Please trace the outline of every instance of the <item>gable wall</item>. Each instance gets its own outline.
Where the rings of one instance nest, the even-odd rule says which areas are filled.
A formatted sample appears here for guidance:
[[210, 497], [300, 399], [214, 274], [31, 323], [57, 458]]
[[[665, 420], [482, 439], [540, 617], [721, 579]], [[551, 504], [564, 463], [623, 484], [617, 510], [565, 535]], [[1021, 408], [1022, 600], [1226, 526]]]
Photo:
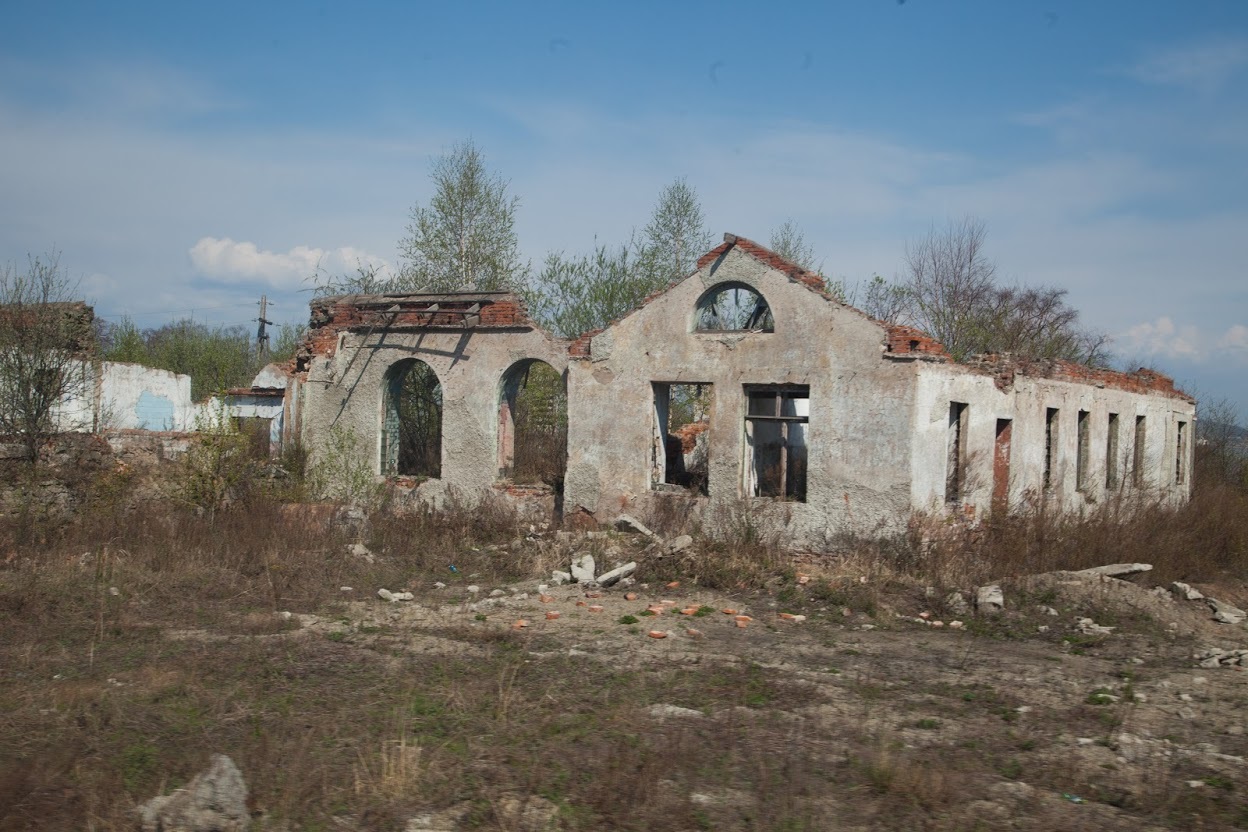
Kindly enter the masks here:
[[[623, 511], [645, 514], [658, 511], [673, 496], [651, 490], [651, 451], [655, 417], [653, 382], [713, 384], [709, 434], [710, 458], [709, 496], [697, 506], [713, 521], [716, 508], [742, 499], [746, 456], [744, 384], [801, 384], [810, 386], [809, 454], [806, 503], [752, 497], [747, 503], [771, 523], [786, 526], [786, 535], [811, 544], [845, 529], [891, 529], [904, 524], [910, 500], [909, 436], [913, 395], [913, 364], [882, 359], [883, 329], [860, 314], [827, 300], [735, 249], [592, 339], [589, 358], [572, 361], [569, 371], [569, 458], [564, 509], [583, 509], [604, 523]], [[693, 333], [696, 303], [707, 288], [726, 281], [742, 282], [758, 290], [770, 305], [775, 321], [775, 333]]]

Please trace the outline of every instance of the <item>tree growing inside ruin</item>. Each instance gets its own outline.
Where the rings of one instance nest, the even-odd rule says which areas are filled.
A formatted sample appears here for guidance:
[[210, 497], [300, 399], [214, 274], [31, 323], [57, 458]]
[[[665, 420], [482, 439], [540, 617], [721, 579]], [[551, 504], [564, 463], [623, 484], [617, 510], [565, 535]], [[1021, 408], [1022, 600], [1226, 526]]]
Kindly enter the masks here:
[[25, 456], [32, 465], [37, 462], [39, 448], [55, 432], [78, 428], [73, 404], [86, 392], [89, 358], [94, 346], [93, 316], [84, 304], [73, 302], [75, 286], [61, 266], [58, 253], [29, 258], [25, 269], [9, 262], [0, 271], [0, 433], [24, 446]]
[[434, 160], [430, 175], [435, 190], [427, 205], [414, 205], [399, 250], [403, 261], [400, 273], [388, 290], [426, 292], [522, 290], [526, 283], [530, 266], [521, 259], [514, 225], [519, 198], [508, 194], [508, 182], [487, 168], [483, 154], [471, 140], [455, 145], [450, 152]]
[[906, 244], [903, 276], [894, 285], [875, 280], [868, 289], [868, 313], [921, 328], [945, 346], [953, 357], [960, 360], [972, 354], [1009, 352], [1045, 359], [1066, 359], [1088, 364], [1105, 363], [1107, 336], [1080, 328], [1078, 311], [1066, 303], [1067, 290], [1054, 287], [1001, 286], [997, 279], [997, 266], [985, 253], [987, 230], [984, 221], [969, 216], [941, 228], [932, 228], [925, 236]]
[[574, 337], [589, 330], [601, 328], [637, 306], [649, 295], [690, 274], [696, 266], [697, 258], [713, 247], [713, 237], [707, 230], [696, 190], [683, 179], [677, 179], [662, 190], [648, 223], [640, 233], [634, 231], [626, 242], [617, 245], [595, 242], [590, 252], [570, 255], [555, 251], [548, 255], [536, 284], [526, 296], [530, 311], [538, 321], [564, 337]]

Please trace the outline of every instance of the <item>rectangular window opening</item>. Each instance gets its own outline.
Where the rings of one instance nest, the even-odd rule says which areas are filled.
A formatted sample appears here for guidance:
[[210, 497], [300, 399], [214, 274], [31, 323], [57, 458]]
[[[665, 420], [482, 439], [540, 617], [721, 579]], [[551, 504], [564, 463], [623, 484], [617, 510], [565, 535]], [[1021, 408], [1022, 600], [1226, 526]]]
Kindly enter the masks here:
[[1134, 486], [1141, 487], [1145, 485], [1146, 435], [1146, 417], [1141, 415], [1136, 417], [1133, 442], [1132, 459], [1132, 480]]
[[998, 508], [1004, 508], [1008, 506], [1010, 462], [1012, 431], [1012, 419], [998, 419], [996, 425], [993, 464], [993, 504]]
[[1176, 453], [1174, 482], [1179, 485], [1184, 484], [1186, 479], [1187, 435], [1187, 421], [1178, 421], [1176, 433]]
[[1048, 490], [1054, 487], [1058, 449], [1058, 424], [1059, 408], [1046, 408], [1045, 437], [1045, 451], [1043, 477], [1043, 488]]
[[966, 471], [966, 431], [968, 412], [966, 403], [950, 402], [946, 443], [947, 462], [946, 469], [946, 502], [953, 503], [961, 501], [965, 489]]
[[705, 496], [709, 494], [710, 420], [712, 385], [708, 383], [654, 383], [655, 414], [652, 456], [652, 487], [657, 491], [688, 492]]
[[745, 422], [747, 452], [746, 477], [746, 494], [757, 497], [772, 497], [804, 502], [806, 498], [808, 449], [807, 440], [809, 417], [809, 386], [747, 386], [745, 390], [747, 402]]
[[1105, 485], [1108, 492], [1119, 488], [1119, 470], [1120, 466], [1119, 453], [1119, 437], [1120, 423], [1119, 414], [1111, 412], [1108, 416], [1106, 446], [1105, 473]]
[[1077, 447], [1076, 470], [1076, 488], [1080, 491], [1086, 490], [1089, 484], [1090, 430], [1090, 411], [1080, 410], [1077, 414]]

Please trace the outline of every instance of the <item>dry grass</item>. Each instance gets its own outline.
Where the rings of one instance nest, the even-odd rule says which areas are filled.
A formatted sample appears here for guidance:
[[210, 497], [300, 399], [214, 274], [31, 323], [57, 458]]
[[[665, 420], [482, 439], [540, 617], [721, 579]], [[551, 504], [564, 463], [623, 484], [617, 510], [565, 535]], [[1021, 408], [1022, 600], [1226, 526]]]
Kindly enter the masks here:
[[[1176, 828], [1228, 828], [1247, 819], [1239, 785], [1175, 792], [1175, 781], [1219, 775], [1177, 758], [1152, 772], [1148, 789], [1128, 789], [1115, 771], [1072, 767], [1045, 747], [1060, 730], [1107, 738], [1130, 714], [1089, 705], [1081, 688], [1068, 708], [1024, 730], [1015, 724], [1017, 697], [985, 687], [922, 682], [923, 660], [896, 667], [839, 647], [842, 606], [866, 621], [887, 605], [922, 608], [924, 582], [961, 586], [990, 577], [1127, 560], [1150, 560], [1161, 579], [1242, 579], [1248, 560], [1248, 497], [1229, 486], [1202, 487], [1190, 506], [1126, 516], [1110, 508], [1080, 523], [1034, 515], [989, 524], [972, 536], [920, 545], [914, 539], [859, 544], [799, 591], [788, 557], [741, 510], [719, 519], [729, 539], [642, 563], [648, 580], [717, 588], [812, 613], [803, 648], [781, 660], [804, 665], [802, 674], [712, 652], [696, 661], [613, 666], [528, 634], [450, 622], [435, 635], [472, 646], [468, 656], [426, 654], [403, 649], [402, 636], [353, 642], [299, 629], [271, 613], [290, 609], [331, 619], [344, 612], [339, 586], [427, 586], [434, 581], [489, 584], [543, 575], [553, 566], [551, 548], [526, 540], [514, 516], [497, 506], [352, 518], [333, 506], [284, 506], [258, 497], [213, 516], [116, 497], [99, 501], [75, 522], [51, 524], [23, 540], [0, 528], [7, 560], [0, 570], [0, 667], [0, 829], [133, 829], [133, 806], [192, 777], [215, 751], [230, 754], [247, 774], [258, 829], [400, 829], [412, 815], [455, 808], [465, 828], [512, 829], [508, 795], [539, 795], [558, 808], [558, 826], [572, 830], [812, 830], [839, 826], [946, 830], [974, 828], [979, 820], [965, 808], [1002, 781], [1025, 780], [1052, 794], [1070, 790]], [[707, 716], [665, 721], [647, 712], [654, 703], [690, 708]], [[1054, 819], [1050, 828], [1097, 828], [1097, 823]], [[373, 562], [346, 553], [361, 541], [377, 556]]]

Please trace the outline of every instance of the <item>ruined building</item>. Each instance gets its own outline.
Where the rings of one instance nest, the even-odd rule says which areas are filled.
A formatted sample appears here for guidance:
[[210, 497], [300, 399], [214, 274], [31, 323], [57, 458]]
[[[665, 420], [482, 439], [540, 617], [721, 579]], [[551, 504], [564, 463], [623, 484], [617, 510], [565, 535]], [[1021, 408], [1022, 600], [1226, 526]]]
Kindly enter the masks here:
[[348, 296], [313, 301], [310, 334], [298, 357], [287, 395], [294, 398], [295, 428], [316, 453], [324, 453], [328, 436], [351, 437], [354, 459], [422, 501], [475, 500], [493, 493], [561, 512], [564, 523], [608, 523], [620, 514], [700, 519], [706, 527], [747, 509], [753, 522], [771, 526], [797, 545], [817, 546], [842, 533], [883, 534], [902, 528], [913, 511], [971, 517], [1043, 501], [1063, 511], [1078, 511], [1121, 492], [1181, 500], [1189, 496], [1195, 404], [1167, 378], [1147, 371], [1125, 374], [1060, 361], [1034, 362], [999, 355], [954, 363], [942, 346], [914, 329], [884, 324], [824, 293], [822, 280], [747, 239], [726, 235], [725, 242], [700, 258], [695, 272], [605, 328], [569, 342], [553, 337], [531, 322], [518, 298], [508, 293]]

